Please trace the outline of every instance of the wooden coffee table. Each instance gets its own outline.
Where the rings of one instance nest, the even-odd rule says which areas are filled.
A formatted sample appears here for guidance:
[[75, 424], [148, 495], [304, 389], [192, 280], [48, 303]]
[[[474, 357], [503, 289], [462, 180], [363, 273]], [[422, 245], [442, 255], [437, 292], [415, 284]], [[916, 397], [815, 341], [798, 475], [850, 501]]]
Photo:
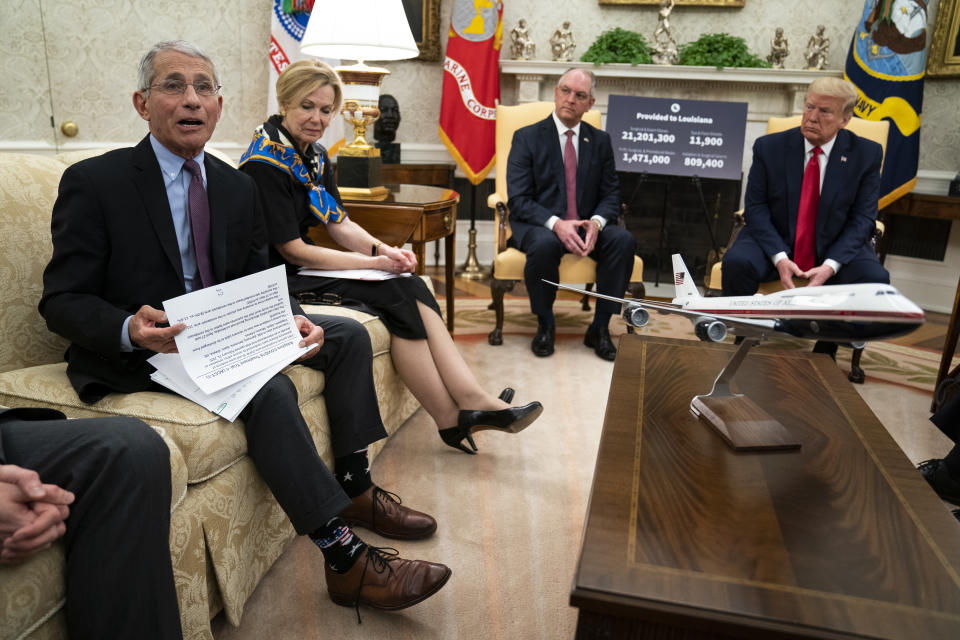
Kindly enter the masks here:
[[802, 449], [788, 452], [736, 453], [688, 411], [692, 396], [707, 392], [734, 347], [627, 335], [622, 338], [613, 374], [582, 545], [570, 602], [580, 609], [576, 638], [900, 638], [960, 638], [960, 527], [832, 361], [806, 352], [754, 350], [747, 358], [733, 383], [801, 440]]

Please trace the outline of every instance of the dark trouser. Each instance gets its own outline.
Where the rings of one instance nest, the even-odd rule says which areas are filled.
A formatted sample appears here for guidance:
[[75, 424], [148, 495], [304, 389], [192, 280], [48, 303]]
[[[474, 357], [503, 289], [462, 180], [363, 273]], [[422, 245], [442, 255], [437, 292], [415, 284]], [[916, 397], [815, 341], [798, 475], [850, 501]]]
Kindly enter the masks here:
[[[724, 254], [722, 262], [722, 289], [725, 296], [753, 295], [758, 290], [760, 283], [779, 280], [779, 272], [754, 239], [748, 233], [740, 232], [733, 246]], [[864, 283], [889, 283], [889, 274], [880, 263], [874, 250], [865, 243], [854, 259], [843, 265], [838, 272], [825, 283], [829, 285]]]
[[70, 639], [120, 638], [169, 639], [182, 637], [169, 546], [171, 483], [168, 448], [159, 435], [148, 426], [133, 418], [102, 418], [75, 420], [21, 420], [16, 410], [0, 415], [0, 433], [6, 463], [37, 471], [42, 481], [68, 489], [77, 496], [66, 522], [66, 613]]
[[943, 458], [947, 469], [954, 478], [960, 479], [960, 395], [956, 395], [940, 406], [936, 413], [932, 415], [930, 419], [944, 435], [951, 439], [955, 444], [951, 451]]
[[[298, 406], [298, 395], [292, 382], [285, 375], [277, 374], [261, 389], [239, 416], [245, 422], [248, 452], [261, 475], [299, 534], [311, 534], [341, 512], [351, 502], [321, 458]], [[310, 316], [311, 320], [324, 329], [324, 341], [315, 356], [301, 364], [325, 373], [324, 398], [329, 419], [334, 457], [342, 457], [387, 436], [381, 419], [372, 374], [372, 348], [367, 330], [355, 320], [332, 316]]]
[[[567, 251], [555, 233], [545, 227], [534, 226], [525, 233], [519, 248], [526, 254], [524, 281], [529, 297], [532, 312], [539, 316], [551, 313], [556, 295], [556, 287], [543, 283], [543, 279], [559, 283], [559, 265], [562, 257]], [[589, 256], [597, 262], [596, 272], [597, 290], [601, 294], [623, 298], [633, 268], [635, 245], [634, 237], [624, 227], [608, 223], [599, 234], [594, 250]], [[594, 313], [619, 314], [620, 303], [598, 299]]]

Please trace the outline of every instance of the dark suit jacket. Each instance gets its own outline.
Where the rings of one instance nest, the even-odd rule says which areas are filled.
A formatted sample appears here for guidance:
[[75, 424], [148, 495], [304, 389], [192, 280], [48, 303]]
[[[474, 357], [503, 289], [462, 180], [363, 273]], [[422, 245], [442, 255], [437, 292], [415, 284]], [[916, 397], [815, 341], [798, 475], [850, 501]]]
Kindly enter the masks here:
[[[161, 170], [148, 138], [144, 138], [136, 147], [118, 150], [71, 165], [63, 174], [52, 216], [53, 255], [44, 273], [44, 289], [39, 308], [50, 330], [72, 341], [66, 355], [69, 379], [83, 400], [93, 402], [110, 391], [133, 392], [150, 388], [152, 367], [145, 361], [154, 353], [147, 350], [121, 351], [121, 331], [124, 320], [145, 304], [162, 310], [162, 301], [186, 293], [180, 255]], [[253, 273], [267, 267], [265, 230], [254, 181], [209, 154], [204, 155], [211, 220], [212, 266], [218, 283]]]
[[[518, 129], [514, 134], [507, 167], [508, 203], [512, 236], [518, 244], [530, 226], [543, 226], [552, 215], [564, 218], [566, 210], [566, 197], [563, 156], [558, 132], [552, 114], [540, 122]], [[578, 214], [581, 219], [587, 219], [599, 214], [610, 223], [616, 223], [619, 211], [620, 195], [611, 141], [607, 133], [582, 121], [580, 125], [577, 176], [577, 196]]]
[[[817, 214], [816, 262], [819, 266], [827, 257], [843, 265], [851, 260], [871, 237], [877, 215], [882, 149], [878, 144], [841, 128], [837, 135], [827, 163]], [[749, 174], [745, 198], [745, 226], [742, 232], [751, 235], [769, 257], [783, 250], [792, 257], [804, 166], [804, 140], [799, 128], [767, 135], [757, 139], [753, 149], [754, 158]]]

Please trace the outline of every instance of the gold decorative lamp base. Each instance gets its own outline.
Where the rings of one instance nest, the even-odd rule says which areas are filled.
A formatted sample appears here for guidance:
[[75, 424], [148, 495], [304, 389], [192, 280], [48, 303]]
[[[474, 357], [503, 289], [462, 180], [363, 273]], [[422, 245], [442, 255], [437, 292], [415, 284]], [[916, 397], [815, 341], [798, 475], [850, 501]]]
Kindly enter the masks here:
[[490, 270], [480, 265], [477, 258], [476, 253], [477, 241], [476, 243], [477, 231], [474, 227], [469, 230], [468, 251], [466, 259], [462, 267], [458, 269], [456, 275], [468, 280], [476, 280], [486, 278], [490, 276]]

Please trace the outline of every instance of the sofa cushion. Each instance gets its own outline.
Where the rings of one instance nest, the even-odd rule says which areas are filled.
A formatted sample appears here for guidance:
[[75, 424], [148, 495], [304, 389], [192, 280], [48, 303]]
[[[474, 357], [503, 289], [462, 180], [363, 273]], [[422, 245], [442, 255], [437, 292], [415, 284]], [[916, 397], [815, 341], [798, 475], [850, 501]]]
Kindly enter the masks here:
[[[583, 259], [567, 252], [561, 259], [560, 269], [562, 283], [594, 283], [596, 276], [596, 262], [591, 259]], [[508, 248], [495, 256], [493, 271], [495, 278], [501, 280], [522, 280], [526, 261], [526, 254], [515, 248]], [[639, 256], [635, 256], [633, 268], [629, 282], [642, 282], [643, 261]]]
[[64, 548], [62, 542], [57, 542], [48, 549], [35, 555], [18, 565], [0, 565], [0, 619], [3, 623], [2, 638], [17, 638], [26, 637], [27, 633], [41, 626], [64, 606], [66, 592], [64, 579], [65, 565]]
[[[188, 484], [197, 483], [216, 474], [235, 463], [246, 453], [246, 441], [242, 421], [229, 422], [194, 403], [174, 394], [162, 392], [143, 392], [128, 394], [110, 394], [95, 404], [86, 404], [80, 400], [66, 376], [66, 363], [40, 366], [0, 373], [0, 403], [12, 407], [36, 406], [58, 409], [70, 417], [97, 417], [119, 415], [136, 417], [156, 427], [162, 427], [182, 455], [186, 464]], [[296, 386], [302, 402], [319, 394], [324, 386], [322, 373], [303, 367], [296, 366], [286, 369]]]
[[29, 154], [1, 153], [0, 158], [0, 283], [0, 324], [3, 328], [3, 338], [0, 342], [0, 371], [63, 360], [66, 341], [48, 331], [36, 308], [42, 292], [42, 272], [52, 253], [50, 217], [64, 165], [52, 158]]

